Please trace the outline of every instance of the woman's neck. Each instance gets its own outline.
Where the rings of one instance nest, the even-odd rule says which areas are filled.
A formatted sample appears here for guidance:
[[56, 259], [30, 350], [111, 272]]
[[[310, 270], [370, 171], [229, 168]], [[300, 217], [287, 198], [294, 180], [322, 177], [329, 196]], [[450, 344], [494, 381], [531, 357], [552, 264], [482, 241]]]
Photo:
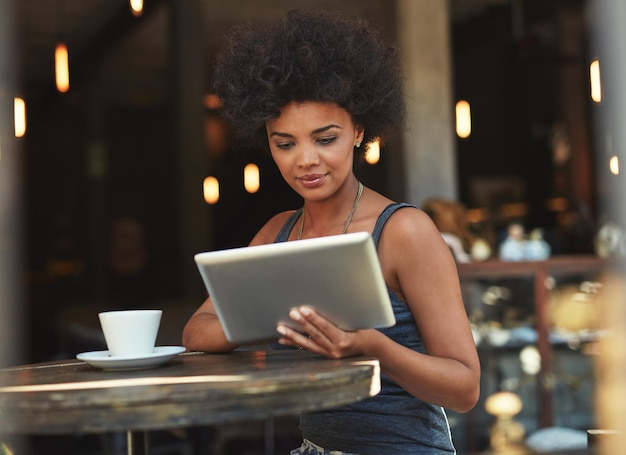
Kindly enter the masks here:
[[332, 198], [321, 201], [305, 201], [298, 225], [297, 224], [298, 239], [302, 238], [341, 234], [347, 232], [353, 217], [357, 210], [364, 190], [362, 184], [354, 178], [352, 181], [339, 191]]

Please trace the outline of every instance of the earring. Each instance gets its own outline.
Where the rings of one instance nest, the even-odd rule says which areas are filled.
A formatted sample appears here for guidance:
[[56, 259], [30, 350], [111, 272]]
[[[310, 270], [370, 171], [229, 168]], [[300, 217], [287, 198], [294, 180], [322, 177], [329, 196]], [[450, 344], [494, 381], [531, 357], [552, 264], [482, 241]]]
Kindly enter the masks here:
[[358, 142], [355, 144], [356, 148], [360, 148], [361, 142]]

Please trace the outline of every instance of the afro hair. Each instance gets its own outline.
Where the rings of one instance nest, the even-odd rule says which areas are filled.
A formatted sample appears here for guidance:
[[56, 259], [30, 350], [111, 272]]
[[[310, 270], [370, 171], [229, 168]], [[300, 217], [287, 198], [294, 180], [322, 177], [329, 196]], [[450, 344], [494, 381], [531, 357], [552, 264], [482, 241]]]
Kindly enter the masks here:
[[267, 144], [265, 133], [265, 122], [278, 117], [282, 108], [290, 102], [332, 102], [345, 109], [365, 131], [364, 143], [377, 139], [384, 141], [391, 132], [404, 122], [405, 104], [396, 49], [385, 43], [378, 32], [370, 27], [366, 21], [356, 17], [346, 17], [337, 12], [317, 10], [292, 10], [280, 21], [270, 27], [255, 29], [244, 24], [234, 28], [227, 45], [217, 57], [214, 87], [223, 104], [223, 113], [233, 128], [236, 136], [243, 142]]

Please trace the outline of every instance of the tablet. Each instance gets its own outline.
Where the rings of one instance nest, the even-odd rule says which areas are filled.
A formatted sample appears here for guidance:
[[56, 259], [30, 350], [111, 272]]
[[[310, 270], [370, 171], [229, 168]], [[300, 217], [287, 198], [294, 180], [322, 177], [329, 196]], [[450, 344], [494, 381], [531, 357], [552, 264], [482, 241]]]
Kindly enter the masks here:
[[303, 305], [310, 306], [344, 330], [388, 327], [395, 324], [395, 319], [371, 234], [366, 231], [339, 235], [200, 253], [196, 254], [194, 258], [228, 340], [233, 343], [241, 344], [269, 340], [278, 338], [276, 327], [278, 322], [283, 322], [296, 330], [299, 326], [287, 316], [291, 308]]

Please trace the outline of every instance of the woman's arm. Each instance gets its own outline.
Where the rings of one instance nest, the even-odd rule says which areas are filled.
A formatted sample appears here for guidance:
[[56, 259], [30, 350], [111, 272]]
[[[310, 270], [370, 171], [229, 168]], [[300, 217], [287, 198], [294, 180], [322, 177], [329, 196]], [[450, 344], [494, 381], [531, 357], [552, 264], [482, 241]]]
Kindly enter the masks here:
[[406, 357], [407, 353], [385, 341], [373, 344], [370, 348], [385, 360], [382, 366], [383, 371], [411, 393], [427, 401], [461, 412], [469, 411], [479, 398], [480, 365], [460, 289], [457, 267], [448, 247], [433, 222], [423, 211], [399, 210], [388, 222], [389, 232], [382, 236], [379, 249], [384, 267], [392, 276], [390, 284], [408, 304], [414, 317], [426, 347], [427, 355], [412, 353], [410, 362]]
[[222, 352], [226, 352], [234, 349], [238, 346], [229, 342], [226, 337], [211, 300], [209, 296], [204, 302], [195, 312], [188, 321], [183, 329], [182, 340], [183, 346], [189, 351]]
[[277, 328], [283, 336], [281, 343], [301, 346], [332, 358], [361, 355], [379, 358], [382, 371], [410, 393], [423, 400], [460, 412], [468, 412], [476, 403], [479, 396], [480, 365], [461, 296], [456, 265], [446, 244], [428, 216], [417, 210], [402, 209], [398, 211], [387, 223], [380, 240], [378, 250], [386, 282], [409, 306], [425, 343], [427, 354], [418, 353], [395, 342], [376, 330], [349, 332], [342, 331], [306, 307], [292, 313], [292, 318], [301, 324], [311, 337], [304, 337], [284, 326]]
[[[182, 344], [190, 351], [221, 352], [226, 352], [234, 349], [239, 346], [229, 342], [226, 337], [222, 326], [219, 320], [215, 308], [209, 296], [190, 318], [183, 329], [182, 340]], [[255, 236], [250, 243], [250, 245], [258, 245], [266, 243], [272, 243], [280, 229], [288, 217], [293, 212], [283, 212], [270, 219]]]

